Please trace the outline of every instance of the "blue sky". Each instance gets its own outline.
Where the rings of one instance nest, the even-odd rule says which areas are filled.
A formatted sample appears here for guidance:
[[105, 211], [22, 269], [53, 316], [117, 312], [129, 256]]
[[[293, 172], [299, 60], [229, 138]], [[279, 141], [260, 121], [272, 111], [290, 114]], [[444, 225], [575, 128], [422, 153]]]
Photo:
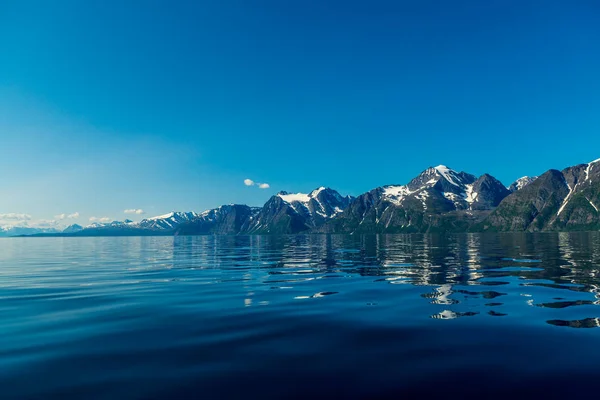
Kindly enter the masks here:
[[[56, 216], [80, 213], [70, 221], [87, 222], [91, 218], [134, 219], [175, 210], [203, 210], [227, 203], [261, 204], [279, 190], [308, 191], [323, 184], [353, 196], [384, 184], [405, 183], [428, 166], [443, 164], [478, 175], [488, 172], [508, 184], [517, 178], [600, 158], [600, 23], [600, 5], [594, 1], [284, 1], [65, 1], [0, 1], [0, 214], [28, 214], [32, 220], [57, 220]], [[268, 189], [244, 185], [244, 178], [270, 185]], [[146, 215], [126, 215], [125, 209], [143, 209]]]

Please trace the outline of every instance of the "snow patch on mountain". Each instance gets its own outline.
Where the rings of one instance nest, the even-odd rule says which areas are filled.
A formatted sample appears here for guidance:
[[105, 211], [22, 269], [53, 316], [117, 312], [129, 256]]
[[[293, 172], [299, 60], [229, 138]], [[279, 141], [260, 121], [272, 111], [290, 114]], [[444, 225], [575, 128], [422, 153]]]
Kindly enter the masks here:
[[311, 215], [316, 214], [324, 218], [331, 218], [343, 211], [342, 207], [345, 208], [352, 198], [349, 196], [344, 198], [336, 191], [322, 186], [312, 191], [308, 194], [302, 193], [293, 193], [281, 192], [276, 195], [292, 207], [298, 213]]
[[[291, 194], [287, 194], [279, 193], [278, 196], [288, 203], [292, 203], [296, 202], [305, 203], [309, 202], [311, 198], [314, 198], [309, 194], [299, 193]], [[311, 194], [313, 193], [315, 192], [311, 192]]]
[[456, 186], [460, 186], [460, 178], [458, 178], [456, 171], [453, 170], [444, 165], [440, 165], [434, 168], [440, 175], [450, 183]]
[[520, 178], [519, 178], [508, 187], [507, 188], [510, 192], [514, 192], [522, 189], [537, 179], [537, 176], [530, 177], [528, 176], [524, 176]]
[[422, 188], [412, 191], [406, 186], [388, 186], [384, 188], [383, 193], [383, 197], [393, 203], [397, 205], [401, 205], [406, 196], [410, 195], [422, 189]]
[[476, 192], [474, 192], [473, 184], [469, 184], [465, 185], [465, 201], [470, 204], [474, 203], [476, 201], [479, 194]]
[[[422, 201], [421, 202], [423, 207], [423, 210], [427, 210], [427, 208], [426, 201], [429, 196], [429, 193], [426, 191], [422, 191], [418, 193], [414, 196], [417, 198]], [[388, 223], [389, 225], [389, 222]]]
[[[588, 183], [592, 184], [592, 180], [590, 178], [590, 171], [594, 168], [596, 163], [600, 162], [600, 158], [587, 164], [584, 172], [586, 177], [582, 180], [577, 181], [573, 187], [570, 186], [565, 177], [565, 182], [569, 188], [569, 192], [563, 201], [560, 208], [556, 214], [556, 218], [561, 214], [579, 187], [586, 185]], [[588, 202], [597, 210], [596, 206], [588, 199]]]
[[316, 198], [322, 191], [326, 190], [326, 188], [322, 186], [312, 191], [308, 196], [314, 198]]

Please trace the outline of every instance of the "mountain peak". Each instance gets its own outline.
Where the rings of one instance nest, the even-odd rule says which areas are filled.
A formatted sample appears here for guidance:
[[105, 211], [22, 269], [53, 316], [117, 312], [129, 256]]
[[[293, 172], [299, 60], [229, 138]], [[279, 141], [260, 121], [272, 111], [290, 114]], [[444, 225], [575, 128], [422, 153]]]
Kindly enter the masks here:
[[440, 165], [434, 168], [437, 172], [440, 175], [447, 181], [451, 184], [457, 186], [459, 186], [464, 183], [457, 172], [451, 169], [444, 165]]
[[526, 176], [524, 176], [518, 179], [509, 186], [508, 189], [511, 193], [520, 190], [538, 178], [537, 176], [532, 177]]
[[66, 233], [75, 233], [80, 231], [84, 229], [83, 226], [82, 226], [78, 224], [73, 224], [68, 226], [61, 232]]
[[462, 190], [467, 185], [474, 183], [477, 178], [470, 174], [463, 172], [458, 172], [444, 165], [439, 165], [435, 167], [429, 167], [409, 182], [406, 186], [411, 193], [419, 190], [439, 184], [445, 192], [449, 191], [453, 192], [458, 190]]
[[329, 189], [323, 186], [320, 187], [312, 191], [309, 195], [309, 196], [314, 198], [315, 197], [319, 195], [322, 191], [329, 190]]

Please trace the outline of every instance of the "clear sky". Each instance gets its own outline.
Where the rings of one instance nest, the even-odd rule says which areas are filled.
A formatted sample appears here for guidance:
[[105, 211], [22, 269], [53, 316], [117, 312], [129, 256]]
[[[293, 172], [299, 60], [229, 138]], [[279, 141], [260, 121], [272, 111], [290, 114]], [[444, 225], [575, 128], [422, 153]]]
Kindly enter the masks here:
[[[596, 1], [511, 0], [435, 1], [218, 0], [210, 1], [52, 1], [0, 0], [0, 214], [27, 214], [33, 221], [75, 216], [66, 220], [87, 223], [90, 218], [133, 219], [179, 210], [200, 211], [226, 203], [260, 205], [279, 190], [308, 191], [323, 184], [355, 196], [380, 185], [405, 183], [428, 166], [443, 164], [478, 175], [488, 172], [508, 185], [517, 178], [600, 158], [600, 3]], [[244, 185], [244, 179], [270, 184], [268, 189]], [[145, 214], [124, 214], [125, 209], [144, 210]]]

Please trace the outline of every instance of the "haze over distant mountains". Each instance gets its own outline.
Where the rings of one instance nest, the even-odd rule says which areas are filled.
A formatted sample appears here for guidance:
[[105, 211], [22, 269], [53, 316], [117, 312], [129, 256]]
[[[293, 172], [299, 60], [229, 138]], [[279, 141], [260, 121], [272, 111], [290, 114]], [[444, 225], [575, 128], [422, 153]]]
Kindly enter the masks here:
[[457, 172], [443, 165], [428, 168], [405, 185], [389, 185], [376, 188], [357, 197], [343, 196], [331, 188], [321, 187], [308, 194], [281, 192], [271, 197], [262, 208], [244, 205], [225, 205], [201, 213], [189, 212], [174, 212], [136, 222], [128, 220], [94, 224], [87, 226], [71, 225], [61, 232], [50, 230], [36, 231], [32, 228], [16, 228], [0, 231], [0, 236], [36, 235], [85, 236], [244, 234], [347, 233], [423, 233], [427, 232], [544, 231], [600, 230], [600, 158], [590, 163], [577, 165], [560, 171], [552, 169], [538, 177], [522, 177], [507, 187], [488, 173], [478, 177], [465, 172]]

